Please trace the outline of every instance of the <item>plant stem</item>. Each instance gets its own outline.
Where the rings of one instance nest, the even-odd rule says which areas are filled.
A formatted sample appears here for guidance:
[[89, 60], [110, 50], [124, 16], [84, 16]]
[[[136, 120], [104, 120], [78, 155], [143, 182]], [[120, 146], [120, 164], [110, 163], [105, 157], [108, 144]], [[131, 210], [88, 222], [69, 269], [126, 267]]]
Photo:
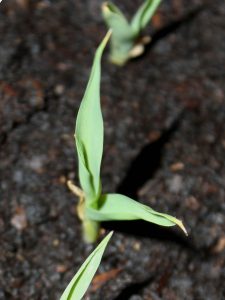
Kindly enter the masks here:
[[83, 230], [83, 237], [86, 243], [92, 243], [96, 241], [99, 235], [100, 223], [95, 221], [93, 221], [87, 218], [85, 218], [82, 220]]
[[85, 216], [85, 197], [84, 193], [78, 186], [74, 185], [72, 181], [68, 180], [70, 181], [67, 181], [67, 185], [71, 192], [78, 197], [79, 197], [79, 202], [77, 206], [77, 213], [79, 218], [82, 222], [83, 232], [83, 238], [85, 242], [90, 243], [94, 243], [97, 239], [99, 235], [100, 226], [100, 222], [90, 220], [90, 219]]

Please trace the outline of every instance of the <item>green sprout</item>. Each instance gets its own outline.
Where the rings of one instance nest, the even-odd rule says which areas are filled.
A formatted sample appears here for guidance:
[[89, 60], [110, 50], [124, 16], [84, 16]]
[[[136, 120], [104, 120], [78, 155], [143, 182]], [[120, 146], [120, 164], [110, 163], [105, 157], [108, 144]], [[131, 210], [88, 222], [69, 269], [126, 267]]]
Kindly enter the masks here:
[[129, 23], [127, 19], [121, 11], [113, 4], [109, 2], [103, 3], [102, 7], [102, 11], [103, 17], [108, 27], [112, 29], [113, 31], [111, 42], [110, 57], [110, 61], [118, 65], [123, 65], [130, 59], [141, 55], [144, 51], [145, 44], [149, 43], [151, 39], [147, 36], [140, 38], [140, 35], [142, 31], [147, 25], [158, 7], [161, 1], [162, 0], [146, 0], [140, 7], [130, 22]]
[[101, 163], [103, 151], [103, 139], [104, 131], [102, 114], [100, 102], [100, 88], [101, 66], [101, 59], [103, 51], [111, 35], [111, 31], [109, 31], [96, 51], [94, 60], [88, 84], [78, 112], [75, 131], [75, 141], [78, 155], [79, 173], [80, 184], [83, 190], [81, 190], [69, 181], [68, 186], [80, 199], [78, 206], [78, 215], [82, 221], [84, 237], [85, 241], [90, 242], [94, 242], [98, 236], [101, 221], [120, 220], [136, 220], [140, 219], [163, 226], [171, 226], [178, 225], [186, 234], [186, 231], [181, 221], [167, 214], [160, 213], [147, 206], [133, 200], [126, 196], [119, 194], [102, 194], [100, 174]]
[[103, 254], [108, 243], [113, 233], [113, 231], [106, 236], [98, 246], [88, 257], [82, 265], [78, 271], [72, 279], [66, 288], [60, 299], [61, 300], [78, 300], [82, 299], [90, 284], [100, 264]]

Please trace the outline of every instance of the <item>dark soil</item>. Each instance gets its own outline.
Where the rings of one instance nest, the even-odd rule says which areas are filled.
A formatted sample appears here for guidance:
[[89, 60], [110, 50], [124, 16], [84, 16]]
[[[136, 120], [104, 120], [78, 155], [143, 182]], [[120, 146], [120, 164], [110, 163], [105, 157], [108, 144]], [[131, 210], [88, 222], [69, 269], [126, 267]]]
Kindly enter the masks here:
[[[102, 101], [105, 124], [105, 143], [102, 176], [104, 190], [109, 192], [118, 191], [136, 198], [158, 210], [172, 214], [183, 220], [189, 232], [188, 239], [176, 228], [166, 229], [141, 222], [120, 222], [103, 224], [103, 228], [116, 230], [99, 269], [100, 274], [110, 271], [100, 286], [89, 292], [85, 299], [124, 300], [169, 300], [188, 299], [220, 300], [225, 299], [225, 201], [225, 98], [224, 80], [225, 76], [225, 2], [221, 0], [210, 1], [198, 0], [165, 0], [146, 32], [152, 34], [153, 39], [144, 56], [121, 68], [108, 64], [106, 54], [103, 59], [102, 82]], [[0, 7], [0, 299], [58, 299], [67, 283], [94, 246], [86, 245], [82, 242], [80, 224], [75, 214], [76, 199], [68, 190], [65, 183], [68, 177], [78, 183], [76, 157], [73, 138], [75, 118], [88, 78], [94, 52], [106, 30], [100, 15], [100, 0], [81, 1], [75, 0], [24, 1], [3, 0]], [[131, 15], [142, 1], [118, 1], [118, 4]]]

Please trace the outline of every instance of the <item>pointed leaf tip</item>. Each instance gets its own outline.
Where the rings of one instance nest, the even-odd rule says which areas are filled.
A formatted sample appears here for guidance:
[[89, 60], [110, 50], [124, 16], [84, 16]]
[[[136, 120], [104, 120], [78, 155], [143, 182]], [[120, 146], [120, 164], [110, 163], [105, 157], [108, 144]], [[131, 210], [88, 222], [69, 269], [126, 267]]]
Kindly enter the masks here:
[[103, 2], [102, 5], [102, 9], [103, 13], [107, 14], [110, 10], [108, 4], [108, 2]]
[[101, 47], [101, 51], [103, 51], [107, 44], [110, 38], [112, 33], [112, 29], [109, 29], [102, 41], [99, 47], [100, 49]]
[[114, 233], [114, 231], [110, 231], [106, 237], [105, 238], [106, 243], [108, 241], [109, 241]]
[[187, 237], [188, 235], [188, 233], [185, 227], [186, 226], [184, 226], [182, 221], [176, 218], [166, 214], [166, 217], [175, 224], [184, 232]]
[[178, 225], [185, 234], [187, 237], [188, 235], [188, 233], [184, 225], [183, 226], [183, 222], [181, 220], [177, 220], [176, 224]]

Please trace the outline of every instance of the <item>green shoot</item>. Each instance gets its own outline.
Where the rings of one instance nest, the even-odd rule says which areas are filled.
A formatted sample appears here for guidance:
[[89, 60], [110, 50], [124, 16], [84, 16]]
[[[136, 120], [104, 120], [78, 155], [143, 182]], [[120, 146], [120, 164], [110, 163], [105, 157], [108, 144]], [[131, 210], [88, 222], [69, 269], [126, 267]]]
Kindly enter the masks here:
[[78, 214], [83, 223], [84, 239], [88, 242], [94, 242], [98, 236], [99, 230], [99, 222], [111, 220], [134, 220], [141, 219], [163, 226], [169, 226], [178, 225], [186, 234], [186, 231], [181, 221], [168, 215], [157, 212], [150, 208], [123, 195], [117, 194], [108, 194], [102, 195], [100, 172], [103, 149], [103, 137], [104, 133], [103, 122], [100, 99], [101, 58], [104, 49], [110, 37], [111, 32], [108, 32], [96, 52], [89, 81], [82, 101], [79, 109], [76, 123], [75, 136], [76, 145], [78, 156], [80, 182], [83, 192], [69, 182], [69, 187], [74, 193], [80, 197], [80, 202], [78, 206]]
[[147, 25], [151, 19], [159, 5], [162, 0], [145, 0], [145, 1], [138, 10], [131, 21], [130, 23], [120, 10], [113, 4], [109, 2], [103, 3], [102, 7], [102, 11], [103, 17], [108, 27], [112, 29], [113, 31], [111, 42], [110, 56], [110, 60], [114, 63], [118, 65], [124, 65], [130, 58], [139, 56], [144, 52], [144, 48], [145, 44], [149, 42], [151, 38], [147, 37], [139, 38], [142, 31]]
[[61, 300], [78, 300], [82, 299], [90, 284], [100, 264], [103, 254], [108, 243], [113, 233], [113, 231], [106, 236], [98, 246], [89, 256], [82, 265], [78, 271], [72, 279], [65, 290], [60, 299]]

